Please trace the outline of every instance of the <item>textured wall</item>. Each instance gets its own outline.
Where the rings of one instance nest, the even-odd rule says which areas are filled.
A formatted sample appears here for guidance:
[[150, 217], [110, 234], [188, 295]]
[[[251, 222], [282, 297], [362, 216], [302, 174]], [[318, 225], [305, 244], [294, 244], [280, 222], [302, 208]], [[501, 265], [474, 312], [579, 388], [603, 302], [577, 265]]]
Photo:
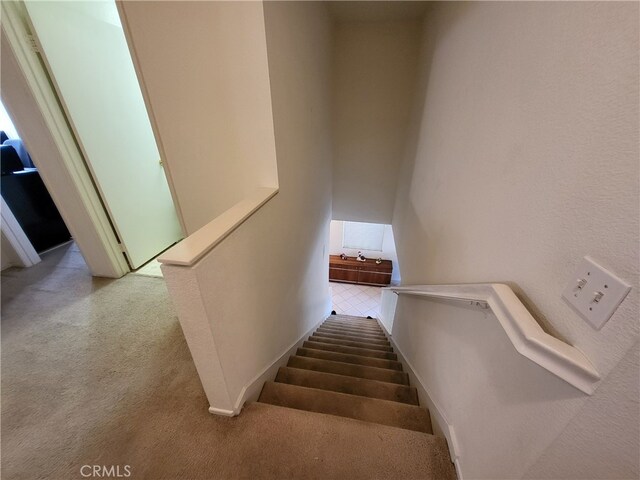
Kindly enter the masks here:
[[415, 80], [420, 24], [415, 21], [379, 22], [338, 22], [334, 30], [333, 70], [333, 130], [334, 146], [333, 187], [333, 219], [391, 224], [398, 170], [401, 163]]
[[[524, 384], [504, 382], [503, 378], [530, 377], [529, 367], [506, 357], [509, 344], [494, 331], [490, 339], [482, 340], [494, 328], [484, 321], [465, 321], [466, 328], [447, 331], [443, 325], [463, 317], [455, 307], [401, 300], [394, 329], [399, 328], [397, 342], [424, 375], [436, 402], [453, 411], [447, 412], [459, 435], [463, 469], [468, 477], [524, 476], [541, 477], [625, 478], [638, 476], [638, 356], [628, 353], [638, 342], [638, 241], [639, 199], [638, 176], [638, 3], [541, 3], [495, 2], [434, 4], [425, 21], [418, 97], [399, 185], [393, 224], [404, 283], [509, 282], [546, 329], [583, 351], [605, 378], [594, 397], [582, 397], [551, 378], [537, 379], [526, 395], [517, 394]], [[582, 256], [589, 254], [635, 287], [603, 330], [595, 331], [563, 302], [560, 295]], [[465, 389], [475, 375], [491, 375], [486, 381]], [[615, 449], [601, 444], [602, 439], [615, 439]], [[432, 351], [417, 345], [438, 345]], [[410, 332], [402, 322], [415, 326]], [[463, 394], [467, 405], [459, 406]]]
[[594, 397], [584, 405], [543, 453], [527, 471], [525, 478], [536, 479], [575, 478], [587, 479], [622, 478], [638, 478], [638, 438], [640, 434], [640, 424], [638, 420], [638, 400], [640, 396], [638, 377], [638, 342], [610, 373]]

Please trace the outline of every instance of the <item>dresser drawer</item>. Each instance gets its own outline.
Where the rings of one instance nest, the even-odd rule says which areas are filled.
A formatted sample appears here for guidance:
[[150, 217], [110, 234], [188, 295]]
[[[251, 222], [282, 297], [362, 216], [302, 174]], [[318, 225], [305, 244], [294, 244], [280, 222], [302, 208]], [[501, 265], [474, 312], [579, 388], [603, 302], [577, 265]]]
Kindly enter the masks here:
[[378, 265], [374, 259], [368, 259], [364, 262], [357, 261], [355, 257], [348, 257], [344, 259], [336, 255], [330, 255], [329, 280], [333, 281], [349, 283], [357, 283], [380, 286], [385, 286], [390, 284], [392, 271], [392, 262], [388, 260], [384, 260]]

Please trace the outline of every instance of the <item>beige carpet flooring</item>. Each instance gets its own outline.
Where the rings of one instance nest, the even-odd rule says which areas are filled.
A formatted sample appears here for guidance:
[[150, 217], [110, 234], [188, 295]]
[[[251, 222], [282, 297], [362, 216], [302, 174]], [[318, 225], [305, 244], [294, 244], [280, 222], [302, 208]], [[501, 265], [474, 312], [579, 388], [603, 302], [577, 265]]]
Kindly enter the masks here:
[[81, 479], [80, 469], [84, 465], [124, 466], [129, 464], [132, 479], [307, 479], [372, 479], [455, 478], [441, 439], [424, 434], [347, 419], [258, 404], [249, 404], [238, 418], [225, 418], [211, 415], [177, 319], [173, 311], [162, 279], [130, 275], [118, 280], [92, 279], [73, 243], [43, 256], [43, 262], [29, 269], [9, 269], [2, 273], [1, 371], [2, 479], [47, 479], [56, 480]]

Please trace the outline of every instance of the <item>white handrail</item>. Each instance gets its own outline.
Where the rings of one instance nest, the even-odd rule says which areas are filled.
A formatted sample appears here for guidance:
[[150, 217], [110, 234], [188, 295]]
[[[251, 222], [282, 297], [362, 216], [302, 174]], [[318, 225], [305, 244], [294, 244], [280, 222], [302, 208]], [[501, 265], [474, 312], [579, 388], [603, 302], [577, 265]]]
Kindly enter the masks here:
[[592, 395], [601, 377], [586, 356], [578, 349], [544, 332], [538, 323], [507, 284], [490, 284], [421, 285], [385, 288], [399, 295], [408, 295], [466, 301], [476, 305], [491, 309], [517, 351], [524, 356], [556, 375], [583, 392]]
[[237, 228], [269, 200], [278, 193], [278, 188], [258, 188], [255, 192], [229, 209], [158, 257], [159, 263], [181, 266], [192, 266], [201, 258]]

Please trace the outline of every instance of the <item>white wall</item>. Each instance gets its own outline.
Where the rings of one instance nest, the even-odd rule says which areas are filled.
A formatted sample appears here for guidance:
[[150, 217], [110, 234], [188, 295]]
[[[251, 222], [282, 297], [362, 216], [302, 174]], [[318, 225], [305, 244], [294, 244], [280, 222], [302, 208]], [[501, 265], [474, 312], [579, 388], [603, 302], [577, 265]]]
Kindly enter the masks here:
[[333, 219], [391, 224], [398, 171], [401, 163], [415, 80], [420, 27], [419, 22], [408, 20], [392, 22], [338, 22], [335, 28], [334, 59], [333, 128], [334, 144], [333, 191]]
[[[639, 192], [638, 179], [638, 3], [472, 3], [435, 4], [425, 20], [419, 91], [395, 207], [393, 225], [404, 284], [429, 283], [509, 282], [546, 329], [583, 351], [604, 378], [593, 397], [586, 396], [516, 354], [493, 317], [426, 300], [400, 298], [394, 328], [394, 340], [425, 381], [427, 389], [455, 427], [460, 447], [462, 473], [467, 478], [637, 478], [639, 474], [638, 387], [638, 249]], [[560, 295], [580, 259], [588, 253], [635, 287], [608, 323], [596, 332], [564, 303]]]
[[165, 162], [174, 198], [188, 234], [192, 233], [241, 200], [258, 187], [272, 187], [278, 184], [262, 2], [139, 2], [122, 2], [120, 7], [126, 21], [129, 42], [152, 115], [156, 136]]
[[[328, 244], [331, 209], [331, 157], [329, 101], [330, 69], [330, 23], [324, 4], [312, 2], [265, 2], [264, 10], [275, 137], [279, 177], [279, 193], [198, 262], [194, 268], [196, 283], [186, 283], [180, 271], [188, 267], [163, 266], [170, 290], [182, 303], [197, 290], [201, 293], [202, 311], [196, 313], [195, 306], [186, 305], [185, 312], [194, 317], [206, 315], [199, 335], [212, 341], [202, 343], [205, 351], [196, 352], [190, 344], [194, 357], [217, 354], [209, 363], [198, 370], [216, 373], [217, 385], [207, 391], [213, 408], [228, 410], [249, 390], [262, 387], [261, 372], [286, 353], [291, 346], [330, 313], [330, 302], [328, 284]], [[213, 381], [207, 376], [202, 383]]]
[[392, 227], [391, 225], [385, 225], [383, 238], [382, 251], [364, 250], [345, 248], [342, 246], [343, 242], [344, 222], [333, 220], [330, 224], [329, 254], [334, 255], [340, 255], [342, 252], [349, 256], [353, 256], [357, 255], [358, 251], [362, 251], [363, 255], [368, 258], [381, 258], [387, 260], [391, 260], [393, 264], [393, 270], [391, 280], [392, 284], [400, 284], [400, 270], [397, 258]]

